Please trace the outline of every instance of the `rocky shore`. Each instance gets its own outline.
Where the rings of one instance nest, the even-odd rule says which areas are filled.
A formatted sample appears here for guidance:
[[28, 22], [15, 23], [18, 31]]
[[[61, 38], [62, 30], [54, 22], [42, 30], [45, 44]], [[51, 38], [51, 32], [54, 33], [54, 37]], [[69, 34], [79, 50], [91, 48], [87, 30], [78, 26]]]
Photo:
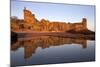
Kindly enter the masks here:
[[89, 31], [80, 31], [76, 32], [74, 31], [60, 32], [31, 32], [33, 31], [29, 32], [23, 31], [25, 32], [17, 32], [18, 36], [18, 38], [32, 37], [37, 36], [53, 36], [60, 37], [73, 38], [77, 38], [75, 39], [79, 38], [77, 39], [82, 39], [95, 40], [95, 32]]

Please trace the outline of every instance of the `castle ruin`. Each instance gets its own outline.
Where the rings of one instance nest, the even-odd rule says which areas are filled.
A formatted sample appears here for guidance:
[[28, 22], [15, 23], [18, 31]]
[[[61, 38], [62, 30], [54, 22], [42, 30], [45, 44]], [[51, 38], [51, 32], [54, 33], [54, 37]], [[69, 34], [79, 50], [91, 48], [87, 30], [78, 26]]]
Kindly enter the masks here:
[[55, 31], [64, 31], [62, 32], [71, 30], [78, 31], [83, 30], [87, 30], [87, 19], [85, 18], [83, 18], [81, 22], [73, 23], [67, 22], [69, 23], [65, 22], [52, 22], [48, 20], [42, 19], [40, 21], [35, 18], [35, 14], [31, 14], [33, 13], [29, 10], [28, 9], [24, 8], [23, 12], [24, 16], [24, 19], [18, 19], [17, 23], [18, 21], [18, 27], [17, 31], [24, 30], [37, 31], [52, 31], [50, 32]]

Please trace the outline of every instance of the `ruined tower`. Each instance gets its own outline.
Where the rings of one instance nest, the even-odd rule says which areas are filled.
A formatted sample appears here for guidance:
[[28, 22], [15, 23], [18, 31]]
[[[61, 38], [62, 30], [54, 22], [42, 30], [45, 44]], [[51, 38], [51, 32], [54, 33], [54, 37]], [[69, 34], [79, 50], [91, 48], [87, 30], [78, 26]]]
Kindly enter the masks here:
[[24, 6], [24, 21], [27, 23], [35, 23], [36, 22], [35, 15], [30, 12], [32, 11], [27, 10]]
[[82, 19], [83, 29], [86, 30], [87, 28], [87, 19], [85, 18]]

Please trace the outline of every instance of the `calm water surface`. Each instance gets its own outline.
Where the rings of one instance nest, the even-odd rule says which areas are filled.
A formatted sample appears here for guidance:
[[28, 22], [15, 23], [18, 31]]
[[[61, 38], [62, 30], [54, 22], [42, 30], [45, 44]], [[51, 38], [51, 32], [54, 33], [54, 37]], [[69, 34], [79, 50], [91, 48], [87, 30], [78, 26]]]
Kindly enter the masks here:
[[11, 65], [14, 66], [30, 65], [45, 64], [63, 63], [78, 62], [90, 61], [94, 61], [95, 59], [95, 41], [93, 40], [76, 39], [68, 38], [56, 37], [48, 36], [43, 36], [39, 37], [35, 37], [23, 38], [18, 38], [18, 41], [12, 43], [11, 46]]

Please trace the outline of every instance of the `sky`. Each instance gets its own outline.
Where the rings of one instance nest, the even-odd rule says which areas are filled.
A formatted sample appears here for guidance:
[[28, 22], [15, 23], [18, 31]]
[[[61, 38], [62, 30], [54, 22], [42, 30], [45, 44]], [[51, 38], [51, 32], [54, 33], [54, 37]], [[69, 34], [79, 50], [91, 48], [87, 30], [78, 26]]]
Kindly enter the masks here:
[[95, 6], [93, 5], [81, 5], [69, 4], [65, 4], [49, 3], [37, 2], [33, 2], [17, 1], [11, 1], [11, 16], [17, 16], [19, 19], [23, 19], [24, 18], [23, 11], [24, 7], [26, 7], [26, 9], [30, 10], [34, 15], [35, 13], [36, 18], [39, 20], [43, 19], [43, 18], [48, 20], [51, 21], [59, 21], [68, 23], [69, 22], [73, 23], [82, 21], [82, 18], [87, 18], [88, 23], [87, 27], [89, 27], [87, 28], [93, 31], [95, 31], [95, 22], [96, 24], [95, 19]]

